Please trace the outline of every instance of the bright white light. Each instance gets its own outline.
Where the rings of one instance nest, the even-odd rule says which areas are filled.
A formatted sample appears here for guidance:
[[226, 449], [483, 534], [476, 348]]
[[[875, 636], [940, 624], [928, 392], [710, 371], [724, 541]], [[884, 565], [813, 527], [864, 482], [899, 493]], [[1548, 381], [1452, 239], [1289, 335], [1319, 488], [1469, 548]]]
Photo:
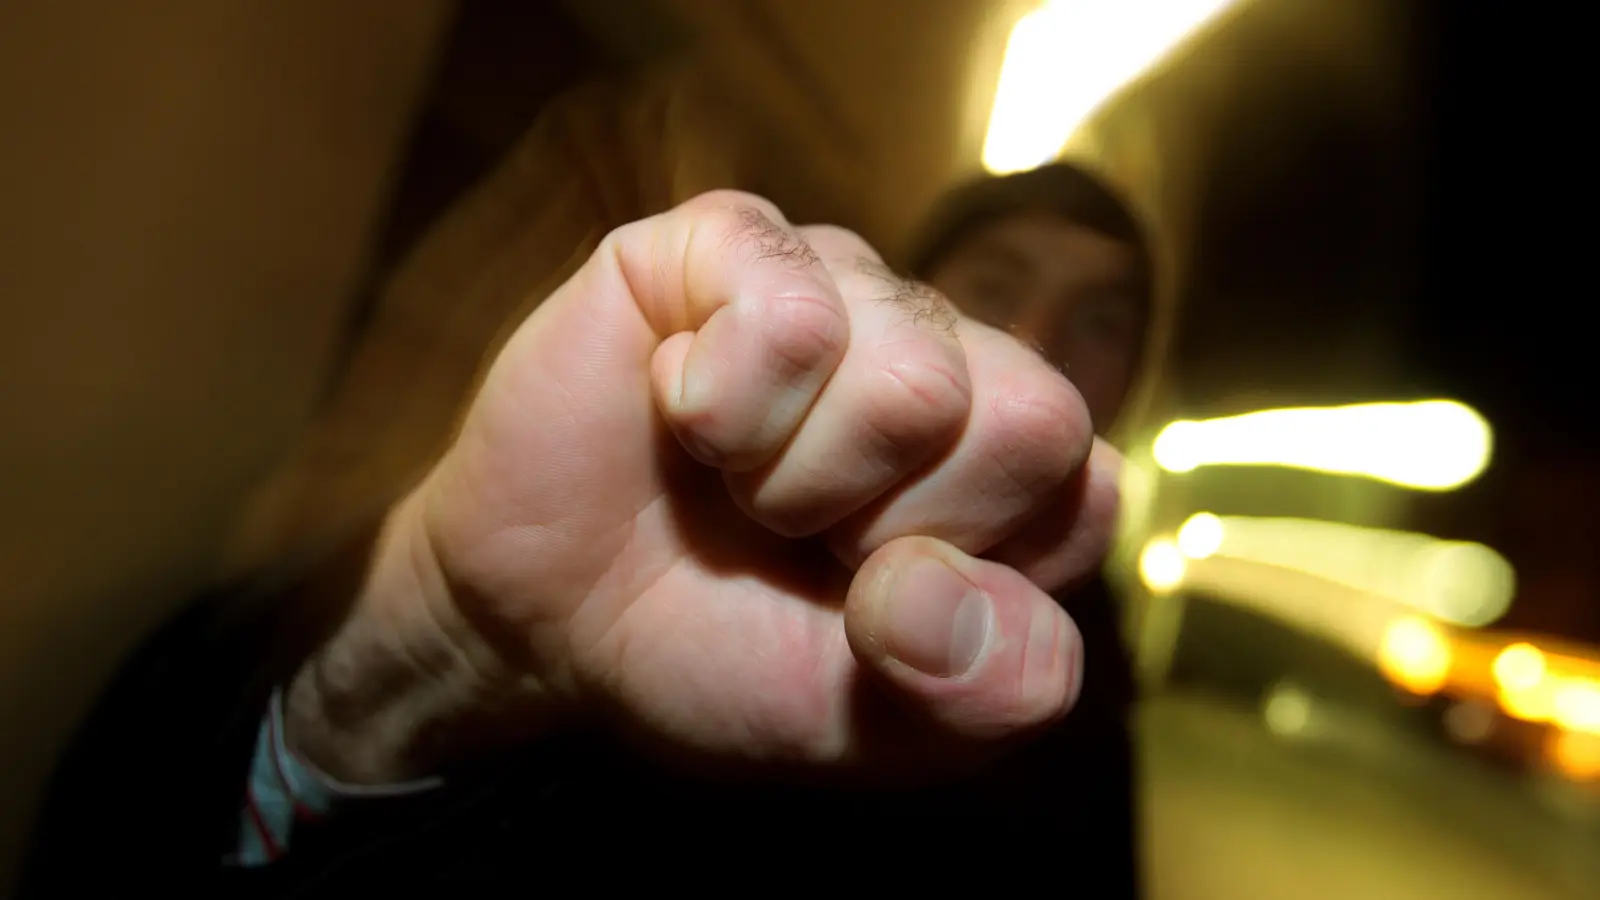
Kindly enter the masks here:
[[1600, 682], [1582, 678], [1573, 678], [1565, 681], [1556, 688], [1552, 700], [1552, 720], [1560, 726], [1569, 730], [1595, 734], [1600, 733]]
[[1127, 0], [1052, 0], [1018, 21], [1008, 40], [983, 151], [983, 163], [991, 172], [1004, 173], [1029, 169], [1053, 159], [1078, 126], [1119, 89], [1149, 69], [1199, 27], [1235, 0], [1164, 0], [1158, 3], [1138, 3]]
[[1197, 560], [1209, 557], [1216, 553], [1223, 544], [1225, 533], [1224, 525], [1221, 519], [1214, 514], [1201, 512], [1191, 516], [1177, 532], [1177, 545], [1186, 557]]
[[1362, 476], [1420, 490], [1449, 490], [1468, 483], [1487, 467], [1493, 438], [1487, 422], [1474, 410], [1453, 401], [1435, 400], [1410, 403], [1379, 403], [1320, 408], [1278, 409], [1198, 422], [1172, 422], [1158, 435], [1152, 449], [1157, 464], [1169, 472], [1182, 473], [1207, 465], [1283, 466], [1335, 474]]
[[1421, 617], [1407, 616], [1394, 621], [1386, 631], [1379, 646], [1378, 661], [1380, 670], [1394, 682], [1419, 695], [1434, 694], [1446, 684], [1451, 667], [1453, 655], [1448, 642], [1436, 627]]
[[1139, 569], [1141, 577], [1146, 586], [1153, 591], [1164, 592], [1174, 589], [1182, 583], [1186, 570], [1186, 563], [1183, 554], [1173, 542], [1165, 539], [1156, 539], [1147, 544], [1140, 556]]
[[1499, 687], [1508, 692], [1526, 691], [1536, 688], [1545, 677], [1547, 666], [1544, 654], [1531, 644], [1523, 642], [1508, 646], [1498, 654], [1492, 665], [1492, 672]]
[[1152, 446], [1152, 453], [1158, 465], [1167, 471], [1175, 473], [1185, 473], [1211, 461], [1200, 454], [1207, 445], [1206, 422], [1177, 421], [1168, 425], [1159, 433]]

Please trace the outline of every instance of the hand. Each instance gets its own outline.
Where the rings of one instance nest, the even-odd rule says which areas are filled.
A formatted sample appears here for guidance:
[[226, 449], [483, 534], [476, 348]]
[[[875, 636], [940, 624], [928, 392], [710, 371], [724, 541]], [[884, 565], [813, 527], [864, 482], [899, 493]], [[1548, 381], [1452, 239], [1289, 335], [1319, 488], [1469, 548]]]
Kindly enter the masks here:
[[1062, 374], [1017, 339], [963, 316], [929, 288], [897, 279], [859, 237], [834, 227], [794, 228], [764, 199], [721, 191], [614, 232], [579, 272], [529, 317], [496, 360], [450, 451], [391, 517], [365, 591], [339, 635], [302, 669], [290, 692], [290, 738], [337, 777], [371, 781], [406, 777], [570, 721], [601, 720], [657, 749], [704, 761], [797, 764], [875, 771], [946, 771], [972, 762], [1068, 712], [1081, 685], [1081, 637], [1049, 593], [1092, 573], [1104, 552], [1115, 510], [1116, 453], [1096, 441], [1083, 401]]

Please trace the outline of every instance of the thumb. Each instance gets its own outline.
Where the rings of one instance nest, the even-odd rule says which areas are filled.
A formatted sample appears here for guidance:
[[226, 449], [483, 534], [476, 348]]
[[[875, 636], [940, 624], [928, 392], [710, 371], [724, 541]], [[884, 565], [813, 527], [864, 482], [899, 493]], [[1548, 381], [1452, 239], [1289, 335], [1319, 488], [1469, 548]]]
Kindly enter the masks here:
[[1014, 569], [966, 555], [949, 544], [921, 536], [891, 541], [873, 554], [857, 572], [847, 599], [845, 622], [848, 641], [859, 662], [883, 676], [902, 698], [957, 735], [974, 740], [999, 740], [1039, 727], [1064, 715], [1077, 700], [1082, 678], [1082, 641], [1074, 622], [1056, 602]]

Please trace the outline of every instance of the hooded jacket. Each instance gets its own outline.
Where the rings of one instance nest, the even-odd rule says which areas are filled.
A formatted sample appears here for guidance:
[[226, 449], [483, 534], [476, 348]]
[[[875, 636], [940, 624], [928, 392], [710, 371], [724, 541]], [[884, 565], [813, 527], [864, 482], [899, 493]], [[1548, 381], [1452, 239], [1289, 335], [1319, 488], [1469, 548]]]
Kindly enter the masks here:
[[[286, 857], [259, 870], [228, 866], [259, 725], [273, 689], [290, 676], [353, 595], [380, 514], [443, 451], [483, 365], [531, 308], [582, 263], [608, 231], [714, 187], [747, 185], [748, 173], [728, 121], [707, 113], [693, 78], [658, 78], [586, 88], [549, 107], [501, 166], [446, 214], [390, 277], [321, 419], [246, 516], [224, 585], [193, 599], [123, 667], [59, 762], [17, 894], [24, 898], [143, 893], [215, 897], [428, 896], [463, 890], [534, 894], [581, 876], [594, 885], [747, 889], [753, 886], [904, 884], [972, 869], [986, 885], [1030, 886], [1040, 872], [1078, 884], [1077, 895], [1115, 900], [1138, 896], [1134, 772], [1127, 717], [1133, 691], [1111, 597], [1101, 584], [1062, 598], [1086, 639], [1085, 687], [1069, 719], [997, 764], [959, 782], [915, 790], [756, 787], [713, 783], [657, 769], [598, 735], [570, 735], [491, 761], [433, 791], [349, 810], [296, 834]], [[965, 225], [940, 219], [947, 240]]]

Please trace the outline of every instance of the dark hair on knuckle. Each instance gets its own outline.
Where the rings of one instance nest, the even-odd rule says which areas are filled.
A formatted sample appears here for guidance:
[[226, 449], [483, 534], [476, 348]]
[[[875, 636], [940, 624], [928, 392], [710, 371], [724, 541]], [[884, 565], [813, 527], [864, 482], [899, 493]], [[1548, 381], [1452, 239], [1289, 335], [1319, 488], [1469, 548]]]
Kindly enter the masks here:
[[758, 261], [776, 260], [790, 263], [801, 269], [819, 262], [819, 255], [805, 240], [792, 230], [776, 223], [760, 209], [752, 206], [745, 206], [736, 211], [737, 224], [731, 229], [728, 238], [728, 243], [737, 243], [749, 249]]
[[954, 308], [938, 290], [923, 282], [902, 278], [886, 265], [878, 260], [863, 255], [857, 257], [856, 264], [859, 271], [880, 283], [887, 291], [878, 301], [896, 306], [908, 313], [913, 324], [954, 335], [959, 317]]

